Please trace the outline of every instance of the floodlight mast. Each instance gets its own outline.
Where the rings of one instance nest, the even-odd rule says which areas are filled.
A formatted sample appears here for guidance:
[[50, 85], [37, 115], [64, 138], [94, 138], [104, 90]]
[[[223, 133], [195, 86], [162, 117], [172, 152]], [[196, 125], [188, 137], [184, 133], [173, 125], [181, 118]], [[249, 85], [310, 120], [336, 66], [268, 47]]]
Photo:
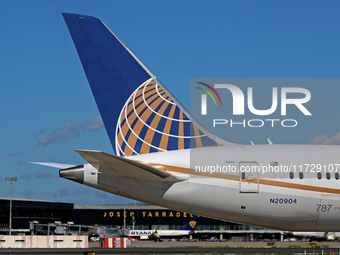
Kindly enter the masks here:
[[10, 181], [11, 186], [10, 193], [10, 209], [9, 224], [9, 235], [11, 235], [12, 229], [12, 183], [15, 181], [17, 181], [17, 177], [6, 177], [5, 179], [6, 181]]

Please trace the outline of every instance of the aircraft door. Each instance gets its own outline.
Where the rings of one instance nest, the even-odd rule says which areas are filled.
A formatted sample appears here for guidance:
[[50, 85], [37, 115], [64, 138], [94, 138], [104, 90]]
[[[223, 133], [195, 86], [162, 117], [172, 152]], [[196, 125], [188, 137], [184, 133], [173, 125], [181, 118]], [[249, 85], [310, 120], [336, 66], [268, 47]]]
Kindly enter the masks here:
[[240, 193], [258, 193], [259, 191], [259, 178], [258, 163], [254, 161], [241, 161], [239, 164], [239, 178], [240, 176], [239, 189]]

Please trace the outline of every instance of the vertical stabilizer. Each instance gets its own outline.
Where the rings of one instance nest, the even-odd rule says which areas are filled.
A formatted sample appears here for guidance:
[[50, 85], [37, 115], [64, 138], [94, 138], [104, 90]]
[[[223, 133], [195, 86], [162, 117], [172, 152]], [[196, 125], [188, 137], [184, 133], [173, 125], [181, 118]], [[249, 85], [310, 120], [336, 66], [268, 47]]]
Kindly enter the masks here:
[[185, 228], [184, 228], [180, 230], [185, 230], [194, 231], [197, 223], [198, 217], [196, 214], [190, 221]]
[[110, 140], [116, 154], [121, 156], [200, 147], [220, 145], [212, 134], [208, 133], [197, 123], [190, 119], [189, 113], [157, 79], [120, 39], [99, 19], [85, 15], [62, 13], [69, 29], [91, 88]]

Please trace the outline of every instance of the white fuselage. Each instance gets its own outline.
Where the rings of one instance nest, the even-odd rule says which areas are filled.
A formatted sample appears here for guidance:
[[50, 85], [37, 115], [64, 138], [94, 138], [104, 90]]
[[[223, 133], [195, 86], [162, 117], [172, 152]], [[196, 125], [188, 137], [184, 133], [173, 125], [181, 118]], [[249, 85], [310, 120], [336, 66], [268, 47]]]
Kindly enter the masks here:
[[[116, 194], [153, 204], [223, 220], [283, 230], [296, 231], [340, 231], [340, 181], [335, 174], [340, 172], [339, 167], [340, 146], [302, 145], [238, 145], [234, 146], [208, 147], [194, 149], [163, 152], [127, 157], [145, 164], [152, 163], [156, 164], [175, 175], [187, 176], [182, 181], [174, 182], [161, 182], [142, 180], [112, 174], [102, 173], [94, 175], [95, 168], [87, 166], [84, 171], [84, 184]], [[260, 170], [257, 172], [239, 172], [241, 167], [248, 168], [253, 167]], [[265, 166], [279, 169], [282, 165], [280, 172], [265, 172]], [[239, 170], [234, 173], [227, 168]], [[318, 174], [321, 165], [321, 180]]]
[[144, 237], [144, 239], [149, 239], [149, 235], [155, 235], [153, 234], [157, 231], [157, 237], [161, 238], [181, 238], [185, 236], [189, 236], [192, 231], [185, 230], [130, 230], [128, 236], [130, 237], [139, 238]]

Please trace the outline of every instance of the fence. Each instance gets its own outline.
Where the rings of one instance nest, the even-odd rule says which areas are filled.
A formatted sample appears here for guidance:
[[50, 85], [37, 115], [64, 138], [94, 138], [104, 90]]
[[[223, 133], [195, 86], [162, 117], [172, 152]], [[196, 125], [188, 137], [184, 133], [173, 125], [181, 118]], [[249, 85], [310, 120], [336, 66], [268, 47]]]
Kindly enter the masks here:
[[102, 238], [101, 241], [101, 248], [125, 248], [132, 247], [132, 239], [130, 238]]
[[38, 236], [0, 236], [0, 248], [88, 248], [88, 236]]

